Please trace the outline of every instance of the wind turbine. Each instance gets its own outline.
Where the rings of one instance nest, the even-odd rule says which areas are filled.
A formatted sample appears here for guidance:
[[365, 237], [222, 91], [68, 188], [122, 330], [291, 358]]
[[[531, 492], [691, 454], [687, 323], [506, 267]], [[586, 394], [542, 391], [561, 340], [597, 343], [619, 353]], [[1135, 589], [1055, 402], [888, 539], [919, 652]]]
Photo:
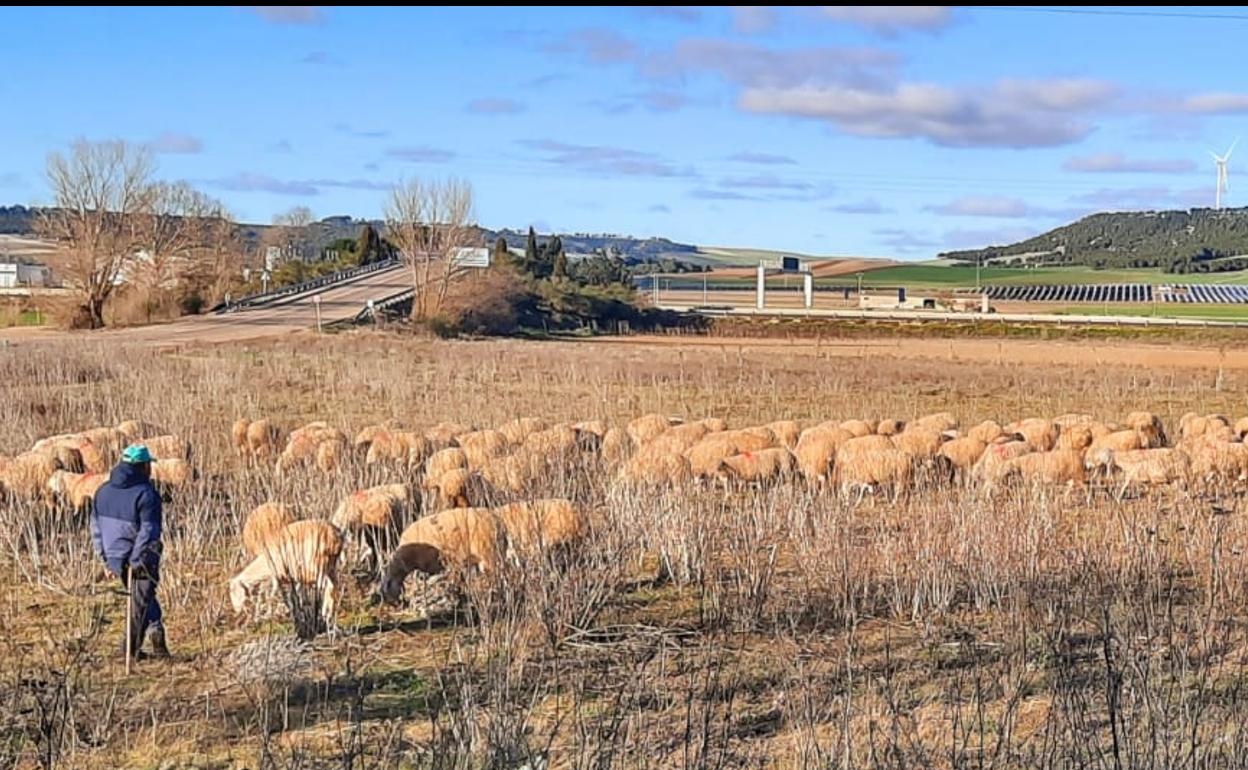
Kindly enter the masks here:
[[1209, 154], [1214, 159], [1216, 168], [1215, 209], [1222, 209], [1222, 198], [1223, 194], [1229, 191], [1229, 173], [1228, 162], [1238, 142], [1238, 137], [1223, 156], [1219, 156], [1211, 151]]

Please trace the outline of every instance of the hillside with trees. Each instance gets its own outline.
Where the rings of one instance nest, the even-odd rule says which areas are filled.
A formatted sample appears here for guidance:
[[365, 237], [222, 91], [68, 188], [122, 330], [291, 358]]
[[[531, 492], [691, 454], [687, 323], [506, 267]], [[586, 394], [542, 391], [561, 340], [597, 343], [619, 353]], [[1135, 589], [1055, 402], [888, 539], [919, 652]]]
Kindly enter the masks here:
[[1233, 271], [1248, 268], [1248, 207], [1235, 209], [1098, 213], [1032, 238], [1008, 245], [941, 253], [940, 257], [972, 263], [1009, 262], [1031, 265], [1066, 266], [1087, 266], [1095, 268], [1159, 268], [1172, 273]]

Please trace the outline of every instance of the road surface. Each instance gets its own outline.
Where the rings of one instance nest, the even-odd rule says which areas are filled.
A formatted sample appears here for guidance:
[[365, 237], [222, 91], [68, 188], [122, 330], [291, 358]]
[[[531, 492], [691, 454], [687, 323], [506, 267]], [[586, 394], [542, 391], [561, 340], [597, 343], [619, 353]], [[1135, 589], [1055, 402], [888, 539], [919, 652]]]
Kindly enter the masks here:
[[[172, 323], [95, 332], [89, 334], [75, 333], [78, 339], [98, 338], [121, 342], [147, 342], [160, 344], [211, 343], [241, 341], [274, 336], [315, 328], [317, 321], [316, 305], [312, 297], [320, 296], [322, 323], [349, 320], [365, 308], [369, 299], [379, 300], [410, 288], [410, 274], [402, 265], [364, 275], [346, 283], [332, 285], [314, 293], [286, 298], [269, 305], [227, 313], [186, 317]], [[41, 330], [0, 330], [0, 338], [20, 342], [33, 342], [43, 338], [52, 339], [58, 333]]]

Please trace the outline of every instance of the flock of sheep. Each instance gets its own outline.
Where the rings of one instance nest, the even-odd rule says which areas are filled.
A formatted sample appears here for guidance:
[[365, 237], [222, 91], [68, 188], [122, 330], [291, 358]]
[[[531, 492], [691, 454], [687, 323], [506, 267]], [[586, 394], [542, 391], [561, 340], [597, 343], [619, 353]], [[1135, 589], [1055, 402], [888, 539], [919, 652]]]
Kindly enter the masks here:
[[[400, 598], [405, 577], [416, 571], [432, 576], [464, 567], [488, 575], [505, 561], [574, 546], [590, 529], [591, 511], [563, 498], [528, 499], [534, 490], [558, 475], [585, 471], [634, 488], [651, 489], [710, 483], [729, 489], [746, 485], [805, 484], [846, 494], [885, 490], [897, 496], [924, 484], [980, 485], [990, 490], [1016, 483], [1077, 486], [1099, 477], [1130, 485], [1235, 483], [1248, 479], [1248, 417], [1235, 422], [1219, 415], [1184, 415], [1172, 436], [1152, 412], [1132, 412], [1118, 425], [1080, 414], [1025, 419], [1004, 425], [990, 420], [965, 428], [947, 412], [903, 422], [896, 419], [830, 421], [807, 427], [791, 419], [733, 430], [718, 418], [687, 421], [653, 413], [614, 427], [600, 420], [556, 425], [537, 418], [518, 418], [492, 430], [445, 422], [423, 430], [407, 430], [391, 423], [368, 426], [352, 437], [322, 421], [287, 432], [268, 420], [237, 420], [230, 431], [233, 448], [247, 463], [273, 463], [275, 474], [336, 473], [352, 462], [379, 468], [401, 480], [347, 494], [328, 519], [298, 519], [289, 505], [267, 501], [245, 516], [240, 540], [252, 562], [230, 580], [228, 593], [237, 612], [257, 590], [306, 585], [317, 590], [324, 622], [333, 625], [338, 564], [350, 543], [379, 583], [379, 595], [392, 603]], [[85, 508], [107, 477], [111, 460], [128, 443], [146, 443], [157, 458], [152, 479], [168, 492], [195, 479], [191, 444], [149, 425], [129, 420], [119, 425], [44, 438], [19, 456], [0, 458], [0, 493], [7, 497]]]

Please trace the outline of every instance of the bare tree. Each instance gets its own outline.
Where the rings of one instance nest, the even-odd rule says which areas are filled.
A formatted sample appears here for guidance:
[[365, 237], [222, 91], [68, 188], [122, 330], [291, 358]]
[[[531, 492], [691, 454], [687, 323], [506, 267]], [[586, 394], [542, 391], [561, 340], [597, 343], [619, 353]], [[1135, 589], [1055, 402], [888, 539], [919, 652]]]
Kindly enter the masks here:
[[69, 285], [81, 293], [81, 321], [93, 329], [104, 326], [104, 307], [134, 255], [140, 239], [140, 214], [149, 203], [149, 190], [153, 164], [148, 150], [118, 141], [94, 143], [78, 140], [68, 157], [58, 152], [49, 155], [46, 172], [53, 195], [53, 206], [41, 214], [37, 227], [39, 234], [57, 242], [58, 249], [52, 265]]
[[408, 181], [395, 186], [385, 207], [387, 236], [397, 247], [410, 270], [414, 294], [411, 318], [416, 321], [428, 318], [440, 310], [453, 281], [464, 269], [457, 258], [460, 249], [477, 245], [480, 236], [473, 222], [473, 190], [468, 182], [456, 179], [434, 182]]
[[210, 239], [216, 235], [217, 220], [225, 218], [223, 205], [184, 182], [168, 183], [161, 182], [149, 186], [143, 210], [136, 215], [139, 223], [138, 248], [132, 269], [127, 271], [129, 277], [146, 292], [146, 306], [149, 322], [153, 305], [158, 297], [185, 287], [186, 282], [201, 270], [200, 259], [206, 257], [212, 245]]
[[294, 256], [306, 262], [310, 245], [309, 226], [316, 220], [313, 212], [305, 206], [297, 206], [273, 217], [274, 228], [270, 232], [270, 237], [266, 239], [267, 245], [278, 246], [284, 258], [288, 259]]

